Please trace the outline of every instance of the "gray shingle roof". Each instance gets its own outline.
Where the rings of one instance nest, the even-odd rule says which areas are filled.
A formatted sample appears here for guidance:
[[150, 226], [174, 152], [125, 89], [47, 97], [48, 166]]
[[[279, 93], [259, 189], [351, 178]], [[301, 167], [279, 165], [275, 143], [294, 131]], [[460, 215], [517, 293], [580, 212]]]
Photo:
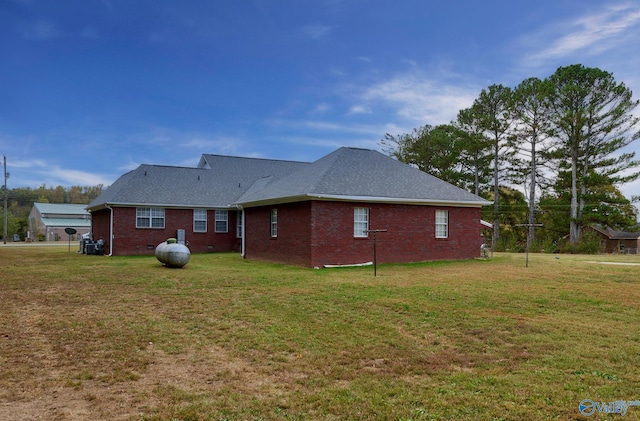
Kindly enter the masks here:
[[299, 200], [315, 198], [393, 202], [416, 203], [431, 203], [479, 206], [491, 203], [477, 196], [374, 150], [343, 147], [305, 167], [255, 192], [247, 192], [237, 202], [246, 206], [288, 200]]
[[197, 168], [144, 165], [122, 176], [89, 205], [87, 209], [96, 210], [108, 205], [184, 207], [231, 207], [235, 205], [249, 206], [317, 198], [322, 199], [399, 202], [406, 203], [430, 203], [478, 206], [491, 203], [479, 197], [376, 151], [356, 148], [341, 148], [312, 163], [203, 154]]
[[263, 177], [270, 177], [271, 181], [310, 164], [301, 162], [224, 156], [218, 155], [203, 155], [200, 164], [201, 168], [163, 166], [142, 164], [136, 169], [122, 176], [89, 205], [88, 209], [95, 210], [108, 205], [133, 205], [224, 208], [233, 206], [237, 199], [249, 189], [255, 182]]
[[610, 227], [606, 227], [599, 224], [591, 226], [596, 230], [607, 236], [610, 240], [622, 240], [629, 239], [633, 240], [640, 239], [640, 232], [629, 232], [625, 231], [615, 230]]

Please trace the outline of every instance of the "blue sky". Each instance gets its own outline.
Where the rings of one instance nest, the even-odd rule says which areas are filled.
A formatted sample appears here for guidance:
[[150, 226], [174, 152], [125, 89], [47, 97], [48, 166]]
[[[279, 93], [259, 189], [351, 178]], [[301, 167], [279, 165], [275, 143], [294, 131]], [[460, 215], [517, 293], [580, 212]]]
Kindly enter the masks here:
[[[342, 0], [0, 0], [0, 154], [8, 157], [9, 188], [108, 184], [141, 163], [186, 166], [195, 166], [202, 153], [313, 161], [343, 145], [377, 149], [383, 135], [406, 133], [419, 126], [449, 122], [491, 84], [514, 86], [529, 76], [546, 77], [562, 66], [578, 63], [612, 72], [618, 82], [623, 82], [640, 96], [640, 5], [639, 1], [553, 0], [528, 1]], [[621, 188], [626, 195], [640, 195], [640, 181]]]

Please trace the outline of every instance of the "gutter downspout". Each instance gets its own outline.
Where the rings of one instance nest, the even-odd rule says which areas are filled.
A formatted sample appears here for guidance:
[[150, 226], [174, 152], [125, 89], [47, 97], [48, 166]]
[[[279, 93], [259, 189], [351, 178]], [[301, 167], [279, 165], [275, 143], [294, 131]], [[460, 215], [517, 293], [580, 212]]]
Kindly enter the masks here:
[[241, 217], [241, 255], [244, 259], [245, 255], [245, 212], [242, 206], [242, 205], [236, 204], [232, 205], [241, 212], [240, 219]]
[[112, 256], [113, 252], [113, 241], [114, 237], [113, 230], [113, 209], [109, 205], [105, 205], [107, 209], [111, 210], [110, 211], [109, 238], [110, 236], [109, 247], [109, 252], [108, 257]]
[[241, 231], [242, 238], [241, 239], [242, 248], [241, 255], [244, 259], [245, 255], [245, 236], [246, 238], [245, 231], [246, 224], [245, 217], [245, 213], [244, 209], [240, 206], [242, 222]]

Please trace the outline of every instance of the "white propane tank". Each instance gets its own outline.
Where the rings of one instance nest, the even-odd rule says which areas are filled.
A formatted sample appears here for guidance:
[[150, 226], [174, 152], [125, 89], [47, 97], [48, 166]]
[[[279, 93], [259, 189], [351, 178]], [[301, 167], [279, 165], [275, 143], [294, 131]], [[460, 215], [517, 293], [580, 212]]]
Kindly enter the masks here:
[[168, 267], [179, 268], [187, 264], [190, 258], [190, 250], [184, 245], [177, 243], [176, 238], [170, 238], [159, 244], [155, 250], [155, 256], [159, 261]]

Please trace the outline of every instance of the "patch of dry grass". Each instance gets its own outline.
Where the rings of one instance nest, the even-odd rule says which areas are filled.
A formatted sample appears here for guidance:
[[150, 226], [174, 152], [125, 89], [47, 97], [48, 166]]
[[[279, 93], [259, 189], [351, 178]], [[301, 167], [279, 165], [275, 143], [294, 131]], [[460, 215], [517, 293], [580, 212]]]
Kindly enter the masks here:
[[[639, 281], [640, 266], [593, 264], [597, 259], [640, 263], [638, 257], [530, 255], [529, 268], [524, 267], [524, 255], [497, 254], [493, 260], [381, 266], [375, 278], [371, 268], [315, 270], [242, 260], [238, 254], [195, 254], [184, 269], [165, 269], [152, 257], [119, 257], [85, 256], [67, 252], [67, 248], [4, 248], [0, 248], [0, 419], [122, 420], [317, 419], [580, 419], [578, 403], [587, 398], [600, 401], [635, 400], [640, 377]], [[640, 408], [630, 408], [627, 416], [640, 416]]]

